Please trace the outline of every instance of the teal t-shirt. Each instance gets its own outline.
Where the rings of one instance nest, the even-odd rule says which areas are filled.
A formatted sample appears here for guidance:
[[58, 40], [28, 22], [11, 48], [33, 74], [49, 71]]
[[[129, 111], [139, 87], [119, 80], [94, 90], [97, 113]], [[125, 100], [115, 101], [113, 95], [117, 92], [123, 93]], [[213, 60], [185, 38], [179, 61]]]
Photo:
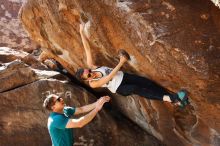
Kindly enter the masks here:
[[64, 107], [64, 114], [57, 113], [53, 112], [51, 113], [48, 119], [48, 128], [50, 136], [52, 141], [52, 145], [55, 146], [73, 146], [74, 141], [73, 134], [73, 129], [71, 128], [65, 128], [67, 123], [71, 116], [74, 115], [75, 111], [75, 108], [71, 107]]

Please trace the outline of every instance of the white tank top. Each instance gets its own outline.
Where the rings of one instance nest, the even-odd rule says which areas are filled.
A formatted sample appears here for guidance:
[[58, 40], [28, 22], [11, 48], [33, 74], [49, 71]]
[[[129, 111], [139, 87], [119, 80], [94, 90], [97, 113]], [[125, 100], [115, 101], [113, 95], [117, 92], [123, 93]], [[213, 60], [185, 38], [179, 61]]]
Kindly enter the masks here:
[[[114, 77], [107, 83], [101, 86], [103, 87], [107, 87], [112, 93], [116, 93], [117, 88], [118, 88], [122, 81], [124, 73], [122, 71], [118, 71]], [[98, 68], [94, 70], [91, 71], [97, 72], [95, 71], [100, 72], [101, 72], [102, 76], [103, 77], [104, 77], [110, 74], [113, 69], [108, 67], [103, 66]], [[98, 80], [102, 78], [96, 78], [98, 79], [92, 79], [94, 80]]]

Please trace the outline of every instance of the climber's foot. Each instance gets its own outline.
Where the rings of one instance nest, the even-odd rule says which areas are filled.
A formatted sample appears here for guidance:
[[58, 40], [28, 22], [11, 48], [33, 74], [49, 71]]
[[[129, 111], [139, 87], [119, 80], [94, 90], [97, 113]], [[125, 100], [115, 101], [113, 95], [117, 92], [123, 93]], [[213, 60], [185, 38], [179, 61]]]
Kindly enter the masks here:
[[177, 105], [181, 108], [183, 108], [190, 103], [188, 99], [188, 95], [186, 90], [179, 90], [181, 91], [177, 92], [177, 100], [179, 101], [174, 104]]

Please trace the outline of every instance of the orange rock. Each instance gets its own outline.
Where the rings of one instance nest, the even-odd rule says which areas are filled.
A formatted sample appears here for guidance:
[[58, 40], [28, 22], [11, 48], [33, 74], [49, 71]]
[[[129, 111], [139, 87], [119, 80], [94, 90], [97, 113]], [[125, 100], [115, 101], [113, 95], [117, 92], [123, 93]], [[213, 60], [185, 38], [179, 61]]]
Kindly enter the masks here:
[[[26, 30], [28, 31], [31, 38], [54, 54], [57, 58], [63, 60], [62, 65], [71, 72], [74, 73], [78, 67], [85, 67], [86, 63], [85, 54], [79, 33], [79, 21], [71, 21], [78, 20], [78, 16], [72, 13], [71, 9], [76, 11], [85, 13], [91, 23], [89, 30], [89, 42], [91, 46], [94, 60], [96, 64], [113, 67], [118, 63], [115, 58], [118, 48], [123, 48], [131, 55], [132, 61], [125, 65], [123, 70], [136, 73], [140, 75], [147, 76], [168, 89], [175, 92], [182, 88], [189, 90], [192, 105], [182, 111], [156, 101], [148, 101], [136, 96], [123, 97], [115, 96], [115, 104], [119, 110], [141, 127], [161, 140], [167, 145], [214, 145], [219, 143], [220, 124], [219, 107], [220, 88], [219, 71], [219, 53], [220, 40], [219, 29], [219, 13], [213, 13], [205, 10], [211, 10], [216, 8], [210, 1], [202, 0], [200, 5], [195, 1], [177, 1], [167, 0], [166, 2], [154, 1], [94, 1], [90, 0], [86, 1], [66, 1], [67, 5], [72, 8], [64, 11], [69, 14], [66, 14], [61, 17], [58, 11], [56, 2], [51, 3], [47, 0], [41, 3], [35, 0], [29, 0], [22, 8], [20, 12], [20, 18]], [[199, 17], [202, 14], [207, 14], [208, 18], [205, 22]], [[164, 14], [168, 14], [171, 19], [164, 19]], [[194, 42], [194, 40], [201, 40], [202, 45], [197, 45], [201, 42]], [[146, 8], [145, 5], [150, 5], [150, 8]], [[201, 131], [208, 134], [200, 134]], [[38, 11], [33, 11], [36, 7]], [[178, 48], [178, 50], [173, 50], [173, 48]]]

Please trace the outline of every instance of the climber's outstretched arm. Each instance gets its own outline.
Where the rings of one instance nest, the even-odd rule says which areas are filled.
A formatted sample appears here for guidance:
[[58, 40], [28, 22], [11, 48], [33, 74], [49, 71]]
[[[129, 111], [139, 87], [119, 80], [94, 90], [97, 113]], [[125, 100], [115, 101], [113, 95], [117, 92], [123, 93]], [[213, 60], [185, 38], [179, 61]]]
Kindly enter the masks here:
[[89, 68], [94, 69], [95, 69], [97, 68], [96, 64], [95, 66], [92, 58], [92, 56], [90, 46], [88, 40], [85, 35], [84, 32], [84, 28], [85, 24], [80, 24], [80, 33], [82, 40], [83, 45], [86, 53], [87, 64]]
[[120, 56], [120, 61], [116, 67], [112, 70], [110, 74], [106, 76], [101, 78], [102, 79], [91, 81], [89, 83], [90, 87], [95, 88], [101, 87], [103, 85], [107, 83], [111, 80], [112, 80], [112, 79], [117, 73], [123, 65], [127, 60], [128, 59], [124, 56]]

